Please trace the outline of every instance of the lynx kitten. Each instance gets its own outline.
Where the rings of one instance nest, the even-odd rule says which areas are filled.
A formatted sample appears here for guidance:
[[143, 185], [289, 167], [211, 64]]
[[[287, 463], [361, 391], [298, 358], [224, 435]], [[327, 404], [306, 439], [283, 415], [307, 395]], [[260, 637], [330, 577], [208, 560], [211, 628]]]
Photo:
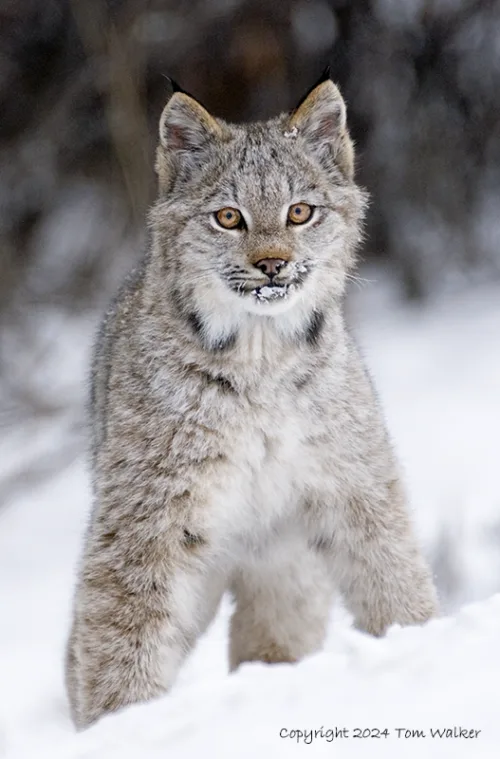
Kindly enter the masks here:
[[213, 617], [223, 593], [229, 589], [236, 603], [230, 631], [230, 666], [234, 669], [243, 661], [294, 662], [321, 647], [334, 592], [338, 589], [360, 629], [381, 636], [390, 624], [422, 624], [436, 613], [437, 603], [431, 576], [413, 536], [396, 464], [373, 389], [345, 327], [342, 310], [346, 275], [353, 265], [365, 200], [353, 179], [353, 150], [346, 127], [345, 105], [336, 87], [328, 77], [315, 86], [294, 111], [264, 123], [236, 126], [212, 117], [194, 98], [177, 89], [162, 113], [157, 163], [160, 195], [150, 214], [151, 240], [143, 263], [126, 283], [104, 322], [97, 348], [93, 381], [92, 418], [95, 501], [76, 592], [73, 626], [67, 652], [67, 684], [74, 721], [80, 729], [107, 712], [161, 695], [170, 687], [184, 658]]

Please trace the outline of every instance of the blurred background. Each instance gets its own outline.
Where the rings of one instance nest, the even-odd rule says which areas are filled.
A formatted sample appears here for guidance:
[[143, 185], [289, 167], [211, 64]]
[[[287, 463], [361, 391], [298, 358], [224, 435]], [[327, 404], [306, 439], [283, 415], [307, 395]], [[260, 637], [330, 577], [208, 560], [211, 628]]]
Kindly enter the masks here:
[[[219, 116], [236, 121], [266, 118], [293, 107], [328, 64], [346, 99], [350, 128], [357, 145], [359, 182], [372, 193], [360, 279], [349, 299], [349, 314], [384, 402], [392, 435], [404, 465], [417, 526], [433, 565], [445, 608], [500, 590], [500, 488], [497, 484], [500, 418], [500, 8], [499, 0], [75, 0], [0, 0], [0, 520], [30, 498], [29, 518], [40, 529], [51, 498], [47, 483], [58, 481], [59, 515], [79, 509], [78, 482], [66, 474], [82, 460], [89, 352], [96, 323], [121, 278], [142, 252], [145, 211], [155, 196], [153, 158], [159, 117], [168, 93], [167, 74]], [[67, 537], [54, 513], [43, 539], [62, 544]]]

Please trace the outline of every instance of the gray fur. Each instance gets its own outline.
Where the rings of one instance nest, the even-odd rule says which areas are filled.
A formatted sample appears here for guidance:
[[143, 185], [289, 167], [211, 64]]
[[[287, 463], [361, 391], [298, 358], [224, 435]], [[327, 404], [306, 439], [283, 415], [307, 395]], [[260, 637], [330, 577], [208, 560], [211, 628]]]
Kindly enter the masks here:
[[[67, 686], [74, 721], [81, 729], [109, 711], [160, 695], [170, 687], [181, 662], [215, 614], [223, 591], [231, 588], [237, 604], [231, 626], [230, 667], [248, 660], [295, 661], [321, 647], [333, 594], [339, 589], [361, 629], [381, 636], [390, 624], [421, 624], [436, 613], [437, 603], [431, 577], [413, 536], [397, 466], [371, 384], [344, 325], [342, 306], [346, 275], [353, 265], [365, 200], [352, 178], [352, 148], [345, 126], [345, 107], [336, 87], [329, 81], [319, 84], [294, 113], [268, 122], [235, 127], [216, 120], [184, 93], [174, 93], [162, 116], [157, 163], [160, 195], [150, 214], [151, 242], [141, 270], [122, 289], [103, 325], [96, 352], [92, 417], [95, 501], [76, 590], [73, 625], [67, 652]], [[288, 261], [276, 279], [295, 286], [286, 291], [262, 290], [263, 274], [253, 265], [264, 256]], [[212, 214], [226, 205], [242, 210], [248, 229], [228, 231], [217, 226]], [[301, 201], [317, 207], [311, 222], [296, 227], [285, 224], [288, 206]]]

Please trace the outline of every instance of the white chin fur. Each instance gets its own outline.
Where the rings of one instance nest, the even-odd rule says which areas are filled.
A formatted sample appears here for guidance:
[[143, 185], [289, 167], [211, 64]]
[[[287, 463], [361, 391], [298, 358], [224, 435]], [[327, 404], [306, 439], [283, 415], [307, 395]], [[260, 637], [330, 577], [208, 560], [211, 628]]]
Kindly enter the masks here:
[[268, 315], [273, 315], [286, 312], [296, 304], [298, 299], [298, 290], [294, 285], [290, 285], [285, 288], [279, 287], [266, 286], [257, 288], [253, 291], [241, 299], [241, 304], [245, 311], [255, 314]]

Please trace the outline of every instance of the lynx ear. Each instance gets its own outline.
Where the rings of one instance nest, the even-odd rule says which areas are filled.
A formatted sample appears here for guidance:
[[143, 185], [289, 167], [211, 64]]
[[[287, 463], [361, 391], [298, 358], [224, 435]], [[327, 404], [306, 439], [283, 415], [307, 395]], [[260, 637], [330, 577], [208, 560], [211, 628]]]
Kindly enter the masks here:
[[305, 96], [291, 115], [289, 123], [292, 133], [299, 133], [306, 141], [310, 149], [325, 167], [329, 168], [333, 160], [348, 177], [352, 179], [353, 169], [353, 150], [346, 126], [346, 109], [344, 101], [337, 86], [330, 80], [328, 69], [321, 79]]
[[220, 123], [208, 113], [204, 107], [194, 98], [182, 90], [172, 82], [173, 92], [161, 115], [159, 126], [160, 144], [157, 153], [156, 168], [158, 175], [161, 190], [168, 191], [176, 177], [184, 176], [187, 180], [198, 170], [202, 167], [209, 148], [212, 143], [223, 136], [223, 129]]
[[161, 116], [159, 128], [160, 134], [160, 141], [164, 149], [173, 151], [198, 152], [203, 150], [211, 139], [221, 135], [221, 129], [218, 123], [205, 109], [199, 102], [183, 91], [176, 90], [165, 107]]

